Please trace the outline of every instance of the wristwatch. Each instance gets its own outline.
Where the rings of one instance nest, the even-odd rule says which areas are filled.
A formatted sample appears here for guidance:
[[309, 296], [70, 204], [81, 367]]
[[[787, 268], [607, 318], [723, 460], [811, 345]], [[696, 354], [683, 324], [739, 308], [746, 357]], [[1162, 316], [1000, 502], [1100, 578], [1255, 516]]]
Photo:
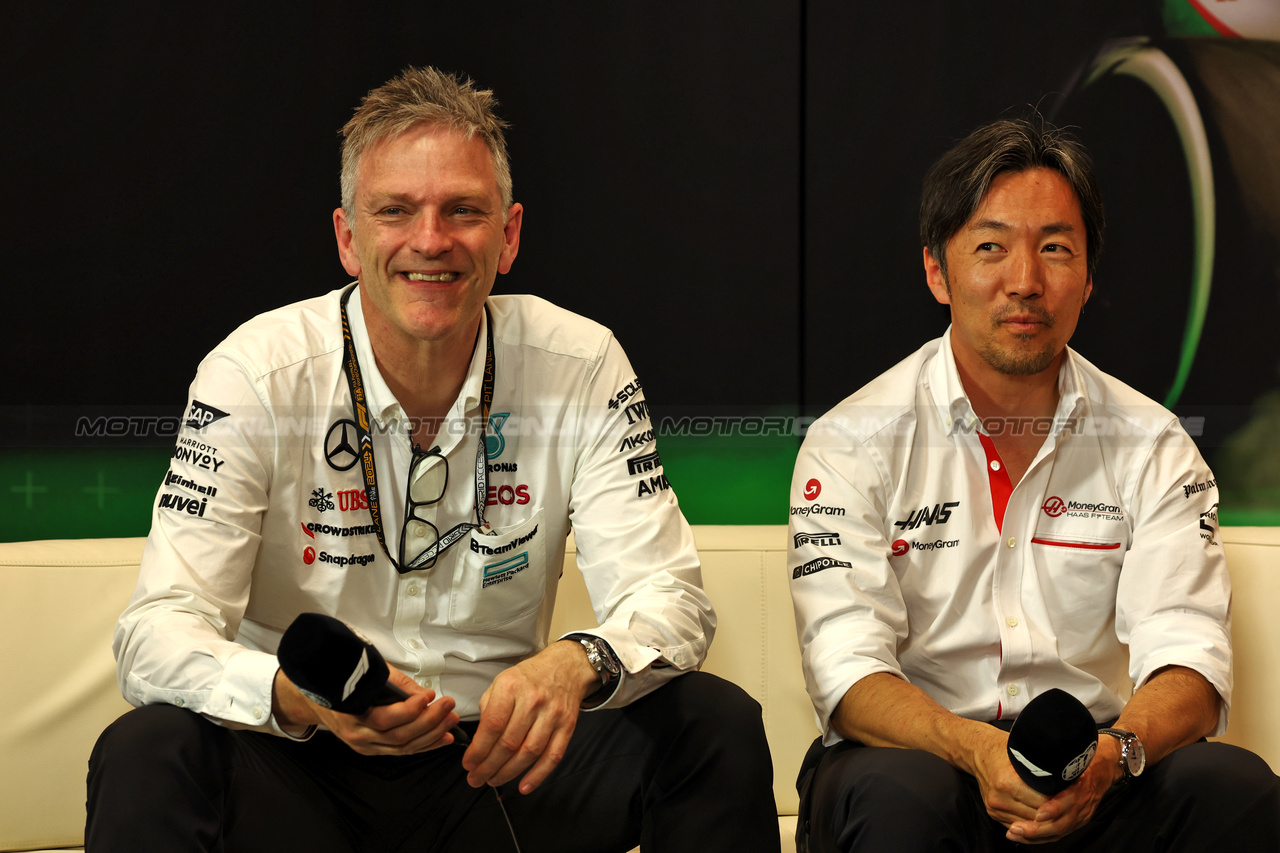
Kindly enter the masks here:
[[588, 661], [601, 679], [601, 686], [592, 695], [589, 699], [608, 689], [619, 676], [621, 672], [621, 665], [609, 644], [603, 639], [591, 635], [578, 633], [567, 635], [564, 639], [577, 641], [581, 644], [586, 652]]
[[1142, 774], [1146, 765], [1146, 752], [1141, 740], [1132, 732], [1114, 728], [1100, 729], [1099, 734], [1107, 734], [1119, 740], [1121, 744], [1121, 756], [1119, 762], [1125, 780], [1136, 778]]

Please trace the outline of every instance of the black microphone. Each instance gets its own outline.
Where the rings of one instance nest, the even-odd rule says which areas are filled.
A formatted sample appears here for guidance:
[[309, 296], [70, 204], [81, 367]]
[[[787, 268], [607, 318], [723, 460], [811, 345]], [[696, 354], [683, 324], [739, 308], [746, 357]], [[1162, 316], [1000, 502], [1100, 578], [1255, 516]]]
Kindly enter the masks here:
[[[409, 698], [409, 694], [389, 681], [390, 671], [384, 659], [375, 646], [340, 620], [321, 613], [301, 613], [286, 630], [277, 648], [277, 658], [284, 673], [303, 695], [318, 705], [344, 714], [361, 715], [371, 707], [393, 704]], [[451, 731], [457, 744], [466, 745], [470, 739], [463, 730], [455, 726]]]
[[1074, 783], [1089, 765], [1097, 749], [1098, 737], [1097, 727], [1088, 709], [1073, 696], [1059, 689], [1051, 689], [1032, 700], [1015, 720], [1008, 737], [1008, 755], [1014, 768], [1025, 783], [1045, 796], [1052, 796]]

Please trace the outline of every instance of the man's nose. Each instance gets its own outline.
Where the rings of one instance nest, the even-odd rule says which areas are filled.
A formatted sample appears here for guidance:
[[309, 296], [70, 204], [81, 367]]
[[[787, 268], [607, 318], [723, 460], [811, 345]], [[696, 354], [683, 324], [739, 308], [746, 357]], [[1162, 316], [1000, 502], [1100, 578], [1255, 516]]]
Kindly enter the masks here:
[[1017, 295], [1023, 298], [1032, 298], [1043, 294], [1045, 287], [1045, 272], [1044, 265], [1038, 254], [1030, 254], [1015, 258], [1006, 283], [1006, 291], [1011, 295]]
[[426, 209], [419, 212], [412, 225], [408, 247], [427, 257], [436, 257], [452, 249], [453, 241], [447, 220], [438, 211]]

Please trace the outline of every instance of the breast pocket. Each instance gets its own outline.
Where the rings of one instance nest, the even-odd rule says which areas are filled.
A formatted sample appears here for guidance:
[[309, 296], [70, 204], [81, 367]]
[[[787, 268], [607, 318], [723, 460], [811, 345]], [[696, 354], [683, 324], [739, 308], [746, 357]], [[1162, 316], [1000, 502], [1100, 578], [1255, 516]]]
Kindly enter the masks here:
[[[458, 630], [487, 631], [507, 627], [501, 634], [523, 634], [525, 626], [514, 624], [538, 612], [547, 591], [545, 534], [542, 529], [543, 513], [541, 509], [531, 519], [514, 527], [483, 533], [473, 529], [465, 552], [455, 564], [449, 619], [450, 625]], [[528, 630], [532, 631], [536, 620], [528, 619]]]
[[1039, 530], [1031, 542], [1040, 579], [1039, 587], [1049, 606], [1049, 611], [1064, 620], [1065, 625], [1077, 624], [1082, 631], [1085, 623], [1107, 622], [1114, 609], [1115, 594], [1125, 553], [1125, 542], [1117, 535], [1082, 535], [1075, 531], [1049, 532]]

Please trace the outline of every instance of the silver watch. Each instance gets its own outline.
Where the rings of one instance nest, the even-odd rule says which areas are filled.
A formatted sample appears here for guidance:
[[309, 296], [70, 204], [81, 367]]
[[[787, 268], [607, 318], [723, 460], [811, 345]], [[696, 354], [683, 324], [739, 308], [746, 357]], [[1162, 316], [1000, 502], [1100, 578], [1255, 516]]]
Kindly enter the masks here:
[[1136, 778], [1142, 774], [1146, 765], [1146, 752], [1141, 740], [1133, 733], [1125, 730], [1113, 728], [1100, 729], [1099, 734], [1107, 734], [1119, 740], [1121, 744], [1121, 755], [1119, 763], [1125, 779]]
[[564, 638], [578, 641], [586, 651], [588, 661], [601, 679], [601, 690], [607, 687], [620, 675], [621, 665], [606, 641], [591, 635], [581, 634], [573, 634]]

